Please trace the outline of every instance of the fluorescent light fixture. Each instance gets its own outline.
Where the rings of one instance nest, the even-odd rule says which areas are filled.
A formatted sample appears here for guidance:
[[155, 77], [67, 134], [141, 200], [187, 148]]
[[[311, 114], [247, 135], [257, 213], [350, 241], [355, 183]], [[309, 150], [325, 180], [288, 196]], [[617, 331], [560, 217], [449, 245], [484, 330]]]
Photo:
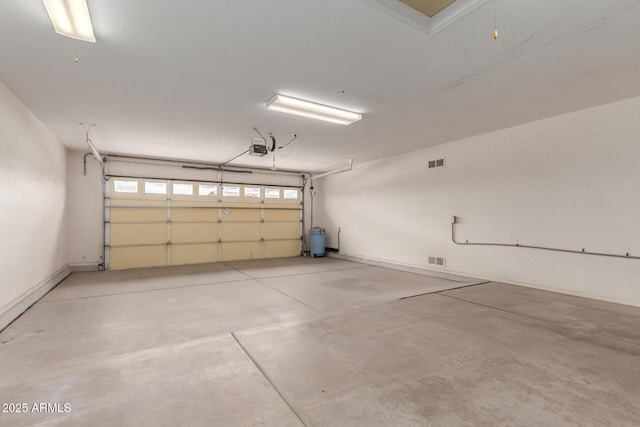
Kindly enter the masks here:
[[95, 39], [87, 5], [86, 0], [42, 0], [45, 6], [54, 27], [56, 33], [79, 40], [91, 42], [95, 42]]
[[325, 121], [338, 124], [348, 125], [361, 119], [361, 114], [311, 102], [282, 95], [276, 94], [266, 102], [267, 109], [301, 116]]

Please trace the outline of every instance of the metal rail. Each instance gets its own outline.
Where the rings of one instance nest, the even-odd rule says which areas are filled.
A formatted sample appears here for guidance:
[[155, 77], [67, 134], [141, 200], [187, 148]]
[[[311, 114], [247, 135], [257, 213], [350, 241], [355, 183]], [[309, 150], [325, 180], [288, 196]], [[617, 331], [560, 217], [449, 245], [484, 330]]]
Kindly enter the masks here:
[[[115, 161], [129, 163], [162, 164], [172, 166], [180, 167], [184, 164], [201, 166], [217, 168], [222, 164], [190, 160], [179, 160], [161, 157], [141, 156], [127, 155], [121, 154], [107, 153], [102, 155], [107, 158], [107, 163], [111, 158]], [[230, 166], [235, 169], [231, 169], [224, 168], [224, 172], [229, 172], [245, 170], [250, 170], [256, 173], [261, 173], [275, 175], [298, 175], [308, 173], [304, 171], [279, 169], [278, 171], [274, 171], [270, 168], [253, 166]]]
[[[226, 185], [230, 186], [239, 185], [251, 187], [261, 186], [266, 187], [277, 187], [284, 188], [301, 189], [301, 187], [293, 185], [273, 184], [237, 182], [227, 181], [223, 181], [222, 186]], [[137, 175], [139, 176], [120, 174], [112, 174], [108, 172], [105, 175], [106, 178], [124, 178], [129, 179], [150, 180], [169, 181], [169, 179], [165, 177], [158, 177]], [[179, 182], [190, 182], [207, 184], [218, 185], [222, 185], [219, 181], [205, 181], [201, 179], [179, 178], [175, 178], [170, 181]], [[225, 168], [223, 172], [234, 172]]]
[[587, 251], [583, 248], [580, 250], [575, 250], [532, 245], [527, 245], [516, 243], [503, 243], [481, 242], [470, 242], [467, 240], [464, 242], [458, 242], [455, 238], [455, 226], [457, 223], [457, 217], [454, 215], [451, 225], [451, 239], [456, 245], [475, 246], [489, 246], [510, 247], [534, 249], [578, 254], [609, 257], [629, 259], [640, 259], [640, 256], [631, 256], [628, 252], [624, 255], [598, 252]]

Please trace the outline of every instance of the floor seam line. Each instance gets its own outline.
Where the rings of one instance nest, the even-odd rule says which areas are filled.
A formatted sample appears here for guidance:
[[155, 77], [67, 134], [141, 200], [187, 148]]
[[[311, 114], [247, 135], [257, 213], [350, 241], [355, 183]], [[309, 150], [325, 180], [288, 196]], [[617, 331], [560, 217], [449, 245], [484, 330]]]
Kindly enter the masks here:
[[461, 289], [465, 288], [479, 285], [489, 283], [489, 281], [484, 281], [482, 282], [469, 284], [465, 284], [463, 285], [441, 290], [426, 292], [418, 294], [412, 295], [407, 296], [399, 298], [398, 300], [402, 300], [409, 299], [421, 296], [436, 294], [453, 290]]
[[[266, 278], [257, 278], [253, 277], [241, 270], [231, 265], [225, 264], [226, 266], [246, 275], [260, 284], [285, 296], [305, 306], [322, 315], [325, 314], [311, 306], [277, 289], [270, 286], [260, 280]], [[287, 276], [274, 276], [276, 278], [285, 277], [289, 277]], [[270, 277], [266, 279], [274, 278], [274, 277]]]
[[301, 414], [295, 409], [293, 405], [285, 395], [278, 388], [273, 381], [259, 363], [252, 356], [240, 341], [237, 337], [233, 331], [230, 334], [238, 345], [266, 380], [276, 392], [289, 408], [298, 419], [305, 427], [309, 427], [309, 423], [305, 422]]
[[56, 300], [44, 301], [38, 301], [38, 303], [50, 303], [70, 301], [76, 300], [96, 298], [113, 296], [122, 295], [142, 293], [176, 289], [189, 288], [204, 286], [219, 285], [238, 282], [253, 280], [258, 281], [254, 278], [242, 278], [244, 279], [231, 280], [220, 282], [199, 284], [180, 286], [153, 289], [134, 291], [130, 291], [110, 294], [96, 295], [72, 298], [68, 298]]
[[[255, 279], [257, 282], [264, 286], [268, 287], [268, 288], [277, 292], [303, 305], [311, 309], [319, 314], [323, 316], [326, 314], [324, 313], [310, 305], [301, 301], [290, 295], [289, 295], [282, 291], [267, 284], [263, 282], [259, 279]], [[279, 277], [285, 277], [283, 276], [276, 276]]]
[[229, 268], [230, 268], [242, 274], [251, 279], [256, 280], [256, 278], [250, 275], [244, 271], [240, 270], [240, 269], [228, 264], [224, 262], [222, 262], [222, 264]]
[[331, 270], [327, 270], [311, 272], [297, 273], [291, 274], [279, 275], [264, 277], [258, 277], [252, 276], [245, 272], [232, 266], [228, 267], [233, 268], [242, 273], [246, 275], [252, 279], [267, 279], [283, 277], [289, 277], [305, 275], [329, 273], [357, 269], [368, 268], [367, 266], [361, 267], [356, 267], [344, 269]]
[[506, 313], [525, 318], [531, 319], [542, 322], [549, 323], [547, 320], [527, 315], [520, 313], [514, 312], [496, 307], [472, 301], [467, 300], [442, 293], [440, 295], [453, 299], [487, 308]]

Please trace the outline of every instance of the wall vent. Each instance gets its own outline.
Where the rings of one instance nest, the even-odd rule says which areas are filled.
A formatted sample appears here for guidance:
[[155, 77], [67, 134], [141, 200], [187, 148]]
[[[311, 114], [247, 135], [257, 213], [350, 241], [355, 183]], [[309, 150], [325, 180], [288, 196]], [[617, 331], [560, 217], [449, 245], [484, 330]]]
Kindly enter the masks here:
[[445, 267], [446, 263], [445, 258], [443, 257], [435, 257], [429, 256], [428, 259], [428, 264], [432, 265], [436, 265], [441, 267]]
[[443, 167], [446, 165], [445, 158], [439, 158], [441, 159], [431, 160], [428, 163], [428, 168], [432, 168]]

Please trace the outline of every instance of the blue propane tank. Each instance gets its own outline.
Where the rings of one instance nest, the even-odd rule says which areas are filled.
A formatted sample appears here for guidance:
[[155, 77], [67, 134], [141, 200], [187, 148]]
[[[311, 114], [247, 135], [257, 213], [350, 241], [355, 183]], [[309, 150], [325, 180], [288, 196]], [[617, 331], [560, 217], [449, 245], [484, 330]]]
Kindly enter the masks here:
[[311, 228], [309, 233], [310, 237], [310, 255], [313, 257], [320, 257], [324, 256], [325, 250], [325, 229], [318, 227]]

